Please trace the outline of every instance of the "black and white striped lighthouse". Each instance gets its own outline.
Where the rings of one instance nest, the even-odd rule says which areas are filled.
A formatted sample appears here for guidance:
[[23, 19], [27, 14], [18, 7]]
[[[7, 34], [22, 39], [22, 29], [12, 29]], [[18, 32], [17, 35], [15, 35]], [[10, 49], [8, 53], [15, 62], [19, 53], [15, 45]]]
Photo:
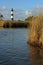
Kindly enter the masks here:
[[14, 20], [14, 11], [12, 7], [11, 12], [11, 20]]

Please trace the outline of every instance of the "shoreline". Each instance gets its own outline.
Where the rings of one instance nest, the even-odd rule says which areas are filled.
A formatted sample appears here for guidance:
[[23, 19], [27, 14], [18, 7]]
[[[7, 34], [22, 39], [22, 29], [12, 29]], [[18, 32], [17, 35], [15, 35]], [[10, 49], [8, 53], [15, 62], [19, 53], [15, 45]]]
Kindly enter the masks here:
[[20, 21], [16, 21], [6, 20], [0, 20], [0, 28], [27, 28], [28, 27], [28, 23], [23, 21], [24, 22]]

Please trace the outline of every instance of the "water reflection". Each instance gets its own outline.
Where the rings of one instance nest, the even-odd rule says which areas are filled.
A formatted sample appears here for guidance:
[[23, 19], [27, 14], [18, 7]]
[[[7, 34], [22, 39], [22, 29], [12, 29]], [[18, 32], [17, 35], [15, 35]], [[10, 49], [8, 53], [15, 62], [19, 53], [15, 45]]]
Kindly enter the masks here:
[[38, 48], [30, 46], [30, 57], [32, 64], [33, 65], [43, 65], [43, 49]]

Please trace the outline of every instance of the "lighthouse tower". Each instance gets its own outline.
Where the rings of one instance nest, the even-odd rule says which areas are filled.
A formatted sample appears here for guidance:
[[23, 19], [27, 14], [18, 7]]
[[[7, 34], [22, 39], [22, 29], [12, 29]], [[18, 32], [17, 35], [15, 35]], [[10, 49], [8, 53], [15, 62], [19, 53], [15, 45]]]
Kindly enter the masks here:
[[14, 11], [12, 7], [11, 12], [11, 20], [14, 20]]

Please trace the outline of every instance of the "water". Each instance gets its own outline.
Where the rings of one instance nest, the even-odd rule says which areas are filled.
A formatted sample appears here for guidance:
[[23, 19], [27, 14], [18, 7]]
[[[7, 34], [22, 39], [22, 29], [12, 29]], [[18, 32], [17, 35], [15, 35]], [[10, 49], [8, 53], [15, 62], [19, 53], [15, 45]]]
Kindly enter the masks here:
[[0, 65], [43, 65], [43, 49], [31, 47], [32, 46], [27, 45], [28, 33], [28, 29], [0, 29]]
[[28, 57], [28, 51], [27, 38], [28, 38], [27, 29], [0, 29], [0, 65], [30, 65], [30, 59], [28, 59], [29, 55]]

